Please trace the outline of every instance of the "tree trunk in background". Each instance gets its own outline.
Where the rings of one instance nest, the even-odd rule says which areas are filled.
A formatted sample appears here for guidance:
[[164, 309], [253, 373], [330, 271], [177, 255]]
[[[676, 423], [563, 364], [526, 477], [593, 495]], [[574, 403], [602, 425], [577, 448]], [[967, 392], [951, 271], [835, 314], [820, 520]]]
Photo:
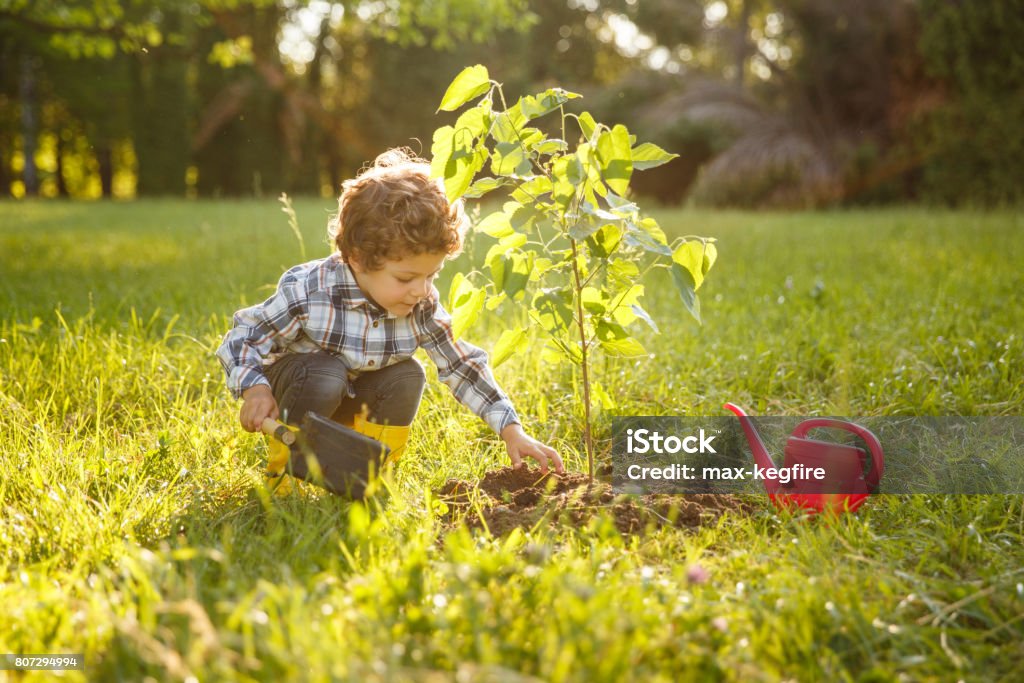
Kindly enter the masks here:
[[10, 172], [11, 150], [10, 140], [8, 136], [0, 133], [0, 198], [2, 198], [10, 196], [10, 186], [13, 179]]
[[21, 59], [21, 67], [19, 89], [21, 104], [22, 146], [24, 161], [22, 176], [26, 196], [37, 196], [39, 189], [38, 171], [35, 162], [36, 143], [38, 132], [36, 89], [36, 78], [34, 70], [34, 57], [24, 54]]
[[[133, 83], [135, 108], [133, 121], [135, 150], [138, 161], [137, 178], [137, 191], [138, 195], [183, 195], [185, 190], [185, 178], [189, 160], [187, 60], [180, 47], [165, 44], [134, 56], [133, 61]], [[180, 14], [168, 12], [167, 21], [168, 30], [179, 31], [181, 24]]]
[[329, 132], [325, 134], [325, 144], [327, 173], [331, 187], [330, 192], [335, 196], [340, 195], [341, 189], [343, 169], [343, 161], [340, 150], [340, 143], [332, 133]]
[[[193, 150], [193, 159], [198, 171], [196, 190], [200, 196], [242, 195], [244, 185], [238, 179], [237, 151], [243, 142], [240, 119], [252, 85], [252, 77], [241, 76], [245, 67], [224, 68], [201, 57], [197, 62], [196, 95], [199, 105], [199, 124]], [[197, 55], [207, 55], [214, 44], [227, 37], [215, 23], [201, 29], [197, 38]]]
[[[276, 197], [286, 188], [285, 179], [294, 167], [297, 150], [289, 148], [284, 137], [285, 127], [291, 123], [285, 115], [283, 96], [261, 78], [248, 101], [242, 122], [244, 142], [239, 151], [239, 169], [246, 180], [247, 194]], [[259, 8], [251, 7], [244, 8], [244, 20], [249, 24], [254, 58], [282, 69], [277, 44], [278, 27], [281, 19], [281, 9], [274, 5]]]
[[63, 128], [59, 128], [55, 131], [56, 137], [56, 149], [55, 153], [56, 159], [56, 179], [58, 196], [62, 198], [68, 198], [70, 194], [67, 187], [65, 175], [64, 158], [66, 152], [63, 132]]
[[113, 178], [113, 161], [111, 145], [107, 142], [96, 148], [95, 152], [99, 168], [99, 172], [101, 184], [102, 197], [106, 199], [112, 198]]
[[[282, 126], [289, 123], [284, 113], [283, 97], [274, 90], [253, 66], [241, 65], [226, 68], [203, 60], [198, 63], [197, 88], [199, 101], [203, 103], [199, 126], [203, 132], [193, 153], [198, 172], [197, 190], [200, 195], [211, 196], [277, 195], [288, 187], [285, 182], [292, 166], [288, 150], [282, 139]], [[259, 8], [245, 7], [220, 13], [214, 25], [204, 29], [198, 41], [200, 54], [205, 55], [213, 44], [236, 35], [251, 35], [253, 53], [258, 61], [281, 65], [277, 45], [277, 30], [281, 11], [278, 7]]]

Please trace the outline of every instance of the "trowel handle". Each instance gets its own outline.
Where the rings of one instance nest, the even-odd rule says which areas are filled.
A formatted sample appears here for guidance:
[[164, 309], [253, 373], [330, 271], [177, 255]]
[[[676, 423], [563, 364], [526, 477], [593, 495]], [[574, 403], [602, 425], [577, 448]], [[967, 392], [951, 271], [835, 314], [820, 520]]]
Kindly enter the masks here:
[[269, 417], [264, 419], [261, 425], [261, 431], [266, 434], [272, 436], [286, 445], [290, 446], [294, 444], [296, 440], [296, 433], [290, 429], [284, 424]]
[[855, 423], [825, 418], [812, 418], [799, 424], [793, 432], [793, 436], [799, 438], [805, 438], [807, 433], [812, 429], [819, 428], [833, 428], [843, 430], [852, 433], [862, 439], [869, 448], [871, 456], [871, 469], [864, 477], [870, 491], [874, 492], [878, 489], [884, 467], [884, 456], [880, 442], [876, 435], [864, 427]]

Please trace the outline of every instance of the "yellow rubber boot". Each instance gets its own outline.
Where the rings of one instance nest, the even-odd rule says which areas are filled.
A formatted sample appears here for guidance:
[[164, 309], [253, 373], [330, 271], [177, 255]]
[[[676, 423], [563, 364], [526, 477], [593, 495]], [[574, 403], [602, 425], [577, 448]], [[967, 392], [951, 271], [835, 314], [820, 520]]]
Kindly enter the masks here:
[[[264, 475], [266, 485], [277, 495], [284, 495], [292, 491], [293, 487], [291, 480], [285, 472], [291, 455], [290, 447], [273, 437], [268, 435], [268, 461], [266, 471]], [[285, 425], [290, 431], [298, 432], [298, 427]]]
[[398, 426], [382, 425], [368, 421], [360, 415], [354, 415], [353, 430], [383, 443], [391, 450], [387, 463], [394, 463], [399, 459], [404, 451], [410, 432], [410, 426]]

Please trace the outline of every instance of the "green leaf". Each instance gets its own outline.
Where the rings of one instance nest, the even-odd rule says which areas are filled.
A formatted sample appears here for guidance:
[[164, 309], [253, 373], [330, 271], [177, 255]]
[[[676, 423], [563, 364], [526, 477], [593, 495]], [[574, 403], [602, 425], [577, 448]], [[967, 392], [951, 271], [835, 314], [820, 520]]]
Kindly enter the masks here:
[[552, 197], [556, 204], [564, 210], [568, 209], [572, 202], [575, 195], [576, 188], [563, 177], [558, 177], [555, 181], [552, 192]]
[[649, 217], [645, 217], [636, 223], [637, 227], [652, 237], [656, 241], [667, 246], [667, 239], [665, 234], [655, 219]]
[[644, 250], [666, 256], [672, 256], [672, 249], [666, 244], [664, 233], [653, 219], [646, 218], [636, 223], [630, 221], [626, 222], [627, 230], [624, 241], [631, 246], [638, 246]]
[[538, 143], [533, 147], [533, 151], [540, 155], [551, 155], [568, 150], [568, 145], [564, 140], [553, 138], [544, 140]]
[[685, 306], [695, 320], [702, 325], [700, 314], [700, 306], [699, 299], [696, 293], [693, 278], [689, 270], [677, 263], [673, 262], [671, 270], [674, 282]]
[[540, 281], [544, 274], [546, 272], [554, 267], [554, 263], [551, 259], [544, 257], [535, 258], [533, 269], [531, 273], [531, 282], [536, 282]]
[[484, 177], [476, 180], [463, 195], [463, 197], [470, 198], [478, 198], [504, 185], [510, 184], [508, 180], [488, 177]]
[[678, 157], [678, 154], [669, 153], [652, 143], [646, 142], [632, 149], [631, 157], [634, 169], [639, 170], [645, 170], [662, 165]]
[[520, 142], [521, 132], [527, 120], [522, 113], [520, 103], [504, 111], [495, 114], [489, 133], [496, 143], [505, 142]]
[[[483, 306], [486, 296], [485, 290], [473, 287], [467, 280], [463, 279], [458, 282], [458, 286], [450, 297], [453, 301], [452, 312], [452, 336], [457, 339], [476, 321]], [[457, 282], [453, 280], [453, 287]]]
[[600, 161], [595, 148], [587, 143], [582, 143], [577, 148], [576, 155], [581, 167], [583, 177], [580, 182], [584, 184], [584, 198], [593, 205], [599, 205], [595, 193], [603, 197], [607, 194], [607, 190], [602, 180]]
[[487, 92], [490, 87], [490, 81], [488, 71], [483, 65], [479, 64], [463, 69], [450, 84], [437, 111], [453, 111], [472, 99]]
[[609, 221], [618, 221], [620, 216], [586, 201], [581, 204], [580, 209], [582, 212], [602, 220]]
[[609, 283], [616, 285], [624, 285], [631, 284], [633, 278], [639, 275], [639, 268], [635, 262], [627, 259], [618, 258], [610, 261], [607, 268]]
[[531, 233], [538, 219], [542, 218], [542, 214], [531, 204], [519, 204], [516, 202], [508, 202], [502, 207], [509, 217], [510, 225], [515, 231], [527, 234]]
[[631, 309], [636, 316], [646, 322], [652, 329], [656, 333], [660, 334], [660, 330], [649, 314], [643, 307], [638, 304], [631, 305]]
[[503, 238], [489, 249], [485, 258], [484, 263], [490, 267], [493, 263], [495, 259], [503, 256], [513, 249], [516, 249], [526, 243], [527, 239], [525, 234], [511, 232]]
[[552, 197], [556, 203], [564, 209], [568, 208], [576, 194], [577, 186], [582, 180], [584, 172], [577, 155], [573, 154], [560, 157], [555, 159], [551, 166], [553, 183]]
[[594, 315], [602, 315], [607, 309], [608, 300], [601, 291], [594, 287], [588, 286], [582, 289], [580, 293], [582, 306], [585, 310]]
[[504, 264], [501, 288], [508, 297], [514, 300], [518, 300], [522, 298], [529, 280], [532, 269], [533, 253], [525, 254], [513, 251], [500, 257]]
[[606, 200], [609, 205], [611, 212], [622, 217], [634, 217], [639, 210], [637, 204], [614, 193], [607, 193]]
[[497, 258], [490, 263], [491, 279], [495, 293], [502, 293], [502, 287], [505, 275], [505, 262], [503, 258]]
[[569, 236], [573, 239], [579, 241], [586, 239], [596, 232], [602, 227], [602, 223], [589, 216], [581, 216], [579, 221], [569, 227], [568, 232]]
[[472, 285], [461, 271], [457, 271], [453, 277], [449, 289], [449, 295], [447, 305], [449, 311], [454, 311], [456, 307], [462, 298], [468, 295]]
[[630, 336], [628, 332], [619, 324], [606, 321], [598, 321], [595, 330], [599, 344], [609, 355], [624, 357], [647, 356], [647, 352], [641, 344]]
[[653, 240], [647, 233], [640, 230], [629, 230], [626, 234], [624, 242], [632, 247], [639, 247], [645, 251], [664, 256], [672, 256], [672, 251], [669, 246]]
[[579, 365], [582, 361], [582, 354], [577, 345], [569, 344], [560, 339], [550, 338], [541, 351], [541, 361], [548, 365], [557, 365], [565, 361]]
[[610, 223], [604, 225], [586, 241], [593, 255], [599, 258], [608, 258], [617, 248], [622, 240], [623, 229], [616, 224]]
[[620, 292], [610, 297], [610, 305], [614, 307], [611, 312], [616, 321], [621, 325], [626, 326], [635, 321], [637, 316], [632, 309], [633, 306], [638, 304], [639, 299], [644, 293], [645, 289], [643, 285], [636, 284], [631, 286], [623, 292]]
[[514, 233], [508, 217], [504, 212], [497, 211], [490, 214], [477, 224], [475, 228], [477, 232], [482, 232], [492, 237], [499, 239], [503, 238]]
[[465, 154], [456, 153], [446, 167], [444, 184], [447, 198], [451, 202], [461, 197], [468, 188], [476, 174], [481, 170], [487, 159], [488, 153], [485, 148], [480, 148]]
[[[704, 280], [704, 276], [715, 260], [717, 253], [713, 245], [697, 241], [685, 241], [672, 254], [673, 261], [687, 270], [690, 274], [694, 284], [694, 291], [698, 290]], [[708, 253], [708, 247], [712, 248], [710, 253]], [[705, 269], [705, 261], [708, 265]]]
[[622, 196], [627, 191], [633, 168], [628, 129], [621, 124], [617, 124], [612, 130], [603, 132], [598, 138], [597, 149], [604, 180], [610, 189]]
[[518, 326], [511, 330], [504, 330], [498, 340], [494, 348], [490, 358], [490, 363], [492, 367], [497, 367], [507, 360], [515, 354], [521, 352], [527, 348], [529, 344], [528, 333], [521, 327]]
[[495, 145], [492, 157], [491, 172], [499, 176], [511, 176], [515, 175], [520, 165], [524, 160], [528, 160], [522, 145], [518, 141], [514, 142], [500, 142]]
[[507, 298], [503, 291], [489, 297], [486, 302], [485, 307], [490, 311], [496, 310]]
[[552, 88], [536, 95], [523, 97], [520, 101], [522, 114], [529, 119], [538, 118], [556, 109], [569, 100], [581, 97], [581, 95], [558, 88]]
[[705, 245], [704, 257], [702, 263], [702, 273], [706, 276], [714, 264], [717, 259], [717, 249], [711, 241], [707, 241]]
[[600, 403], [602, 408], [606, 410], [612, 410], [616, 408], [616, 404], [612, 397], [607, 392], [604, 388], [603, 385], [597, 382], [592, 382], [591, 389], [594, 395]]
[[549, 194], [552, 190], [552, 180], [546, 176], [540, 175], [520, 184], [511, 194], [512, 199], [522, 204], [531, 203], [535, 203], [544, 195]]
[[597, 127], [597, 123], [593, 117], [589, 112], [584, 112], [579, 115], [578, 119], [583, 137], [588, 141], [592, 138]]
[[[464, 135], [471, 139], [479, 138], [487, 133], [491, 124], [491, 115], [488, 107], [484, 103], [468, 110], [459, 116], [454, 126], [455, 131], [458, 136]], [[472, 142], [467, 142], [464, 146], [469, 146]]]
[[[468, 188], [475, 174], [482, 168], [488, 154], [486, 148], [474, 148], [469, 135], [458, 135], [452, 126], [444, 126], [434, 131], [432, 147], [431, 175], [443, 179], [447, 197], [451, 202], [460, 197]], [[459, 144], [460, 137], [465, 144]]]
[[435, 130], [433, 134], [431, 151], [432, 155], [431, 166], [431, 175], [436, 178], [444, 178], [445, 170], [454, 149], [454, 127], [446, 125]]
[[611, 297], [611, 301], [618, 307], [626, 306], [628, 307], [638, 302], [643, 295], [644, 291], [643, 285], [632, 285], [629, 289], [624, 292], [617, 292]]
[[587, 177], [587, 170], [582, 162], [579, 154], [573, 154], [560, 158], [560, 162], [563, 158], [566, 162], [564, 170], [566, 180], [576, 186], [582, 184]]
[[559, 289], [547, 289], [537, 292], [531, 303], [531, 315], [542, 328], [553, 337], [558, 337], [568, 332], [573, 322], [573, 313], [571, 305], [571, 294]]

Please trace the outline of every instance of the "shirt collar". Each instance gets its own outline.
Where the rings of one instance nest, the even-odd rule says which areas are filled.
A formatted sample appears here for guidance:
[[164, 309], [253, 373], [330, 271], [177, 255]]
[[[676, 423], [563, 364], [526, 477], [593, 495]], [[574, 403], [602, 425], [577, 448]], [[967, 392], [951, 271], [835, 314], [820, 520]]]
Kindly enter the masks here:
[[379, 305], [369, 299], [359, 286], [354, 273], [349, 265], [342, 259], [340, 254], [336, 253], [330, 257], [331, 267], [335, 277], [334, 287], [341, 296], [342, 304], [349, 309], [364, 308], [373, 315], [377, 317], [394, 317]]

